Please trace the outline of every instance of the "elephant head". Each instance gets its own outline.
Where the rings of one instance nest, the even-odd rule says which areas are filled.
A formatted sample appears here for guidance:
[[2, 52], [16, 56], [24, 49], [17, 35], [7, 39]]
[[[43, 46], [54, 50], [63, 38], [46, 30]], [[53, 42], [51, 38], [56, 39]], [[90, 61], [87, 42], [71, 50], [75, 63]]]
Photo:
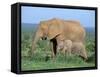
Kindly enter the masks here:
[[[62, 33], [62, 29], [60, 27], [58, 22], [57, 24], [58, 20], [57, 19], [54, 19], [46, 21], [41, 21], [38, 27], [32, 42], [32, 53], [33, 53], [36, 47], [36, 43], [37, 43], [39, 39], [46, 40], [48, 37], [48, 40], [50, 40], [54, 38], [58, 35]], [[59, 27], [58, 28], [58, 26], [59, 26]]]
[[[40, 22], [40, 23], [39, 27], [40, 25], [39, 29], [41, 30], [42, 34], [42, 36], [40, 37], [44, 38], [48, 38], [50, 40], [54, 38], [59, 35], [63, 35], [63, 32], [64, 28], [61, 20], [55, 18], [47, 21], [44, 21]], [[63, 38], [63, 37], [62, 36], [62, 38]]]

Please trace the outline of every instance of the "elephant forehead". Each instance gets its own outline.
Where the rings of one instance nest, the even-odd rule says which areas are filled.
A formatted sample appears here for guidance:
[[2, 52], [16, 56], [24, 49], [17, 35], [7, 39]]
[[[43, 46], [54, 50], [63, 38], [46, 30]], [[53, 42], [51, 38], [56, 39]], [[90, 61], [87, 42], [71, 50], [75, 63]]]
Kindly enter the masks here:
[[43, 23], [39, 26], [42, 28], [47, 28], [48, 26], [48, 24], [47, 23]]

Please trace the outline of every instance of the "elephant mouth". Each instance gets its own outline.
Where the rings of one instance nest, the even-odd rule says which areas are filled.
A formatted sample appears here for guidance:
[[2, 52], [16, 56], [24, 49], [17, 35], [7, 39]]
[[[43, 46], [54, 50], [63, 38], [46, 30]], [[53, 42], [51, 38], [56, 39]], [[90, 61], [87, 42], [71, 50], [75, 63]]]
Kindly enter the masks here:
[[42, 40], [47, 40], [47, 37], [42, 37]]

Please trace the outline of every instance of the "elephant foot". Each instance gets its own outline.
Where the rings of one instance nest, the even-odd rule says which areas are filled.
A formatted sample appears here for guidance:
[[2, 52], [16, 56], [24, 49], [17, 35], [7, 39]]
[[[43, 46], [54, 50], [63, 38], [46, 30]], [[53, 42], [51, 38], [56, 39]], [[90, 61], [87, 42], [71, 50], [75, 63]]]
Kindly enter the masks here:
[[53, 62], [57, 61], [56, 60], [56, 55], [55, 54], [51, 54], [51, 57], [50, 57]]

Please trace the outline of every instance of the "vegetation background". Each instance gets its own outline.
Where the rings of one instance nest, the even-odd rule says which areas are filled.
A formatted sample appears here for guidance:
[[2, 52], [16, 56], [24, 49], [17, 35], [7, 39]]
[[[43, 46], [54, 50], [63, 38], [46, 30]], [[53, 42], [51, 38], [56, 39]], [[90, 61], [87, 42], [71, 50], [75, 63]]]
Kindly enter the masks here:
[[37, 25], [39, 24], [31, 24], [23, 23], [22, 25], [22, 29], [21, 44], [21, 58], [22, 56], [21, 63], [21, 69], [24, 70], [36, 70], [51, 69], [67, 68], [85, 67], [91, 67], [95, 66], [95, 28], [88, 28], [90, 27], [85, 28], [86, 30], [86, 43], [85, 43], [88, 55], [89, 58], [87, 62], [83, 61], [83, 59], [82, 59], [76, 55], [68, 56], [67, 54], [66, 58], [61, 54], [57, 54], [57, 58], [56, 58], [55, 62], [47, 56], [50, 56], [51, 53], [50, 48], [48, 44], [48, 41], [40, 41], [37, 43], [34, 57], [30, 58], [29, 56], [31, 55], [29, 53], [31, 52], [32, 42], [32, 38], [35, 34], [35, 32], [37, 28]]

